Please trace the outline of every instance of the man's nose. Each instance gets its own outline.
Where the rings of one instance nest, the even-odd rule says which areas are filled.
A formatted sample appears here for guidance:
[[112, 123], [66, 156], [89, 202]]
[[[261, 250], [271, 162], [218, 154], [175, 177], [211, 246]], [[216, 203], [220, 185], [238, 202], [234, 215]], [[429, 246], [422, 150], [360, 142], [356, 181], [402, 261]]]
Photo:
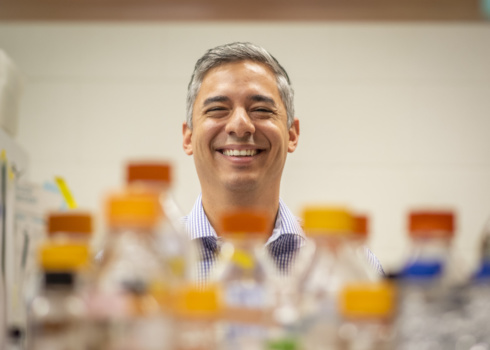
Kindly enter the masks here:
[[241, 108], [236, 108], [233, 112], [228, 121], [226, 127], [226, 132], [229, 134], [234, 134], [238, 137], [241, 138], [252, 135], [255, 131], [255, 127], [253, 122], [245, 109]]

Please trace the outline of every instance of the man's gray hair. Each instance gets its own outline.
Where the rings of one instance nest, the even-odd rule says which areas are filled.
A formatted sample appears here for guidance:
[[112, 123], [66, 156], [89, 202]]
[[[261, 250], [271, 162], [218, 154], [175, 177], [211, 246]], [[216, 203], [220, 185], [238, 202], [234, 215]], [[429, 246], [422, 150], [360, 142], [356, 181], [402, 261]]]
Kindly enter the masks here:
[[193, 107], [198, 93], [205, 75], [211, 69], [226, 63], [248, 60], [264, 64], [271, 69], [276, 78], [278, 90], [287, 112], [287, 121], [288, 129], [292, 125], [294, 118], [294, 92], [286, 71], [272, 55], [263, 48], [247, 42], [235, 42], [210, 49], [197, 61], [191, 80], [188, 86], [187, 103], [187, 111], [186, 121], [189, 128], [192, 129], [192, 119]]

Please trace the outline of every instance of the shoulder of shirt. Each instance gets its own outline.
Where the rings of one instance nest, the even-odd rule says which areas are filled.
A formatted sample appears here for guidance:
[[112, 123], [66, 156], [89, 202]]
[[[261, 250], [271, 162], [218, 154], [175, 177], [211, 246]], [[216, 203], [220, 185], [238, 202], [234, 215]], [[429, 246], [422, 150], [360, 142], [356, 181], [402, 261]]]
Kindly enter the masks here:
[[181, 217], [181, 221], [185, 228], [188, 234], [191, 239], [207, 237], [216, 237], [216, 233], [214, 229], [211, 225], [202, 206], [202, 194], [199, 194], [192, 209], [190, 213], [182, 218]]

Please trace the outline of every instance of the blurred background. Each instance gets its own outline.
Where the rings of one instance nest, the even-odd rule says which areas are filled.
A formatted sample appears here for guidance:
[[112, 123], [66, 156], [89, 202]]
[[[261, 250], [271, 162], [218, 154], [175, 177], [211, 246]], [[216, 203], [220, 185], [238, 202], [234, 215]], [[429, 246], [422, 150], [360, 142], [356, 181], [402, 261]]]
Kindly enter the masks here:
[[18, 114], [7, 133], [28, 157], [22, 179], [37, 183], [51, 182], [56, 175], [64, 178], [79, 206], [100, 214], [104, 193], [124, 183], [124, 166], [129, 159], [168, 159], [175, 167], [175, 196], [183, 211], [189, 212], [200, 190], [192, 158], [184, 154], [181, 143], [187, 86], [196, 60], [210, 47], [235, 41], [249, 41], [265, 47], [279, 60], [289, 73], [295, 90], [296, 114], [302, 124], [298, 150], [289, 156], [283, 176], [281, 196], [299, 217], [303, 205], [321, 202], [346, 205], [370, 217], [370, 246], [387, 271], [402, 261], [407, 242], [406, 225], [408, 210], [421, 207], [453, 208], [457, 214], [457, 250], [470, 264], [474, 261], [480, 232], [490, 215], [490, 25], [488, 19], [489, 3], [458, 0], [432, 1], [299, 1], [249, 1], [241, 4], [218, 0], [195, 1], [149, 0], [60, 1], [4, 0], [0, 5], [0, 47], [15, 64], [23, 80]]

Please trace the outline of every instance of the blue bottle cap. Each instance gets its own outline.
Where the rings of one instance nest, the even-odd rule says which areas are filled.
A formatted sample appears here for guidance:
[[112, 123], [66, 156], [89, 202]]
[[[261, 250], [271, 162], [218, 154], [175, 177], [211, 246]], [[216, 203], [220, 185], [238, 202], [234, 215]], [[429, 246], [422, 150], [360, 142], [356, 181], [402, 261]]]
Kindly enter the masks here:
[[440, 261], [416, 261], [407, 265], [403, 270], [401, 274], [401, 278], [418, 279], [429, 279], [438, 277], [442, 273], [443, 267], [443, 263]]
[[473, 277], [474, 280], [479, 281], [486, 281], [486, 280], [490, 281], [490, 260], [483, 260], [479, 268]]

